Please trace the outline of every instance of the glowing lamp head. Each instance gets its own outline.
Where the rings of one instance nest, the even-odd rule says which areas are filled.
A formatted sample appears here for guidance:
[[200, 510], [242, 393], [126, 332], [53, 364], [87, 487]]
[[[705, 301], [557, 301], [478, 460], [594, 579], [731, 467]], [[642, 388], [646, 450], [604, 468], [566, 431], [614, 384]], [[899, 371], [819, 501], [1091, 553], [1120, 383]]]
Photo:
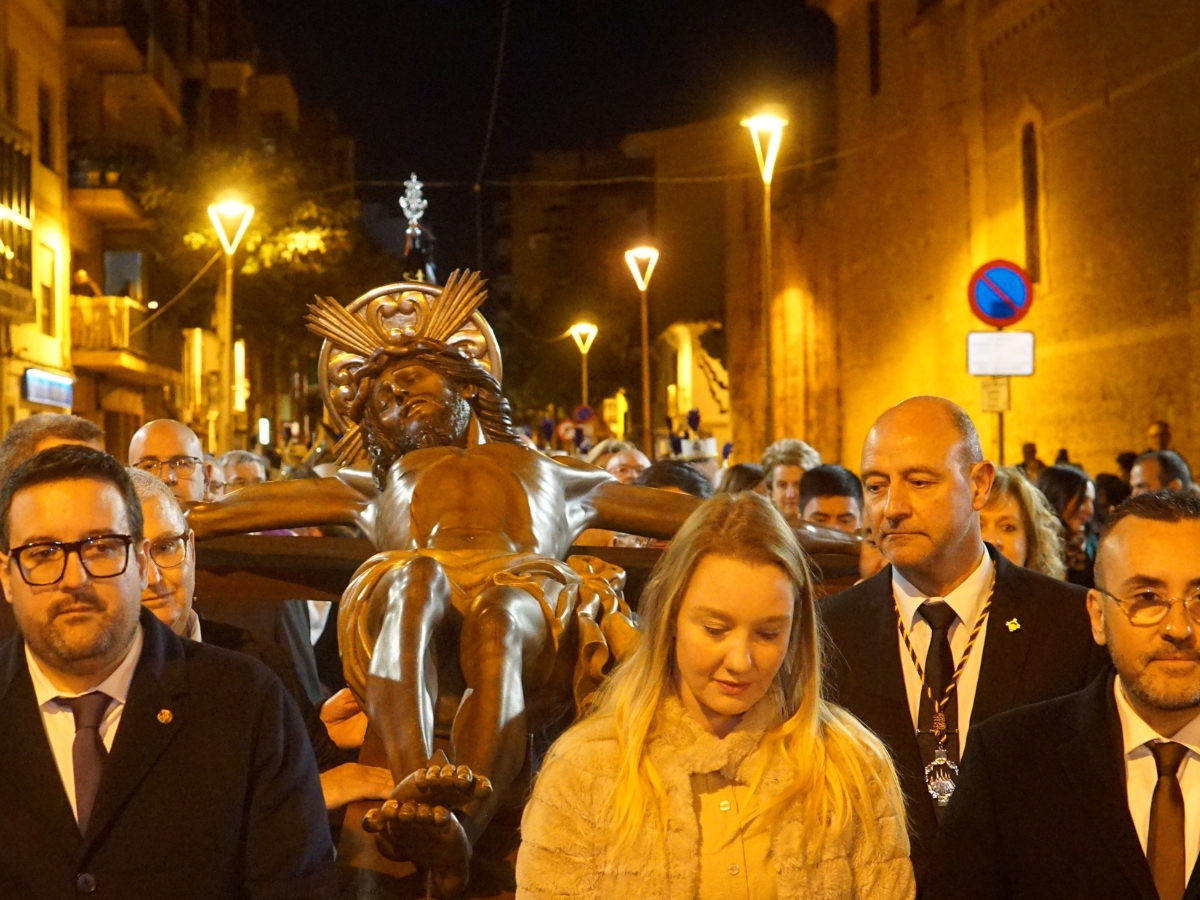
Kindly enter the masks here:
[[235, 252], [255, 212], [253, 206], [231, 197], [209, 206], [208, 213], [226, 254], [231, 255]]
[[659, 257], [659, 251], [653, 247], [645, 246], [640, 246], [626, 251], [625, 258], [639, 291], [643, 292], [647, 290], [655, 267]]
[[574, 324], [570, 327], [569, 331], [577, 346], [581, 353], [585, 355], [589, 352], [591, 346], [598, 332], [598, 328], [593, 324], [586, 322], [582, 322]]
[[771, 183], [784, 128], [788, 123], [787, 119], [773, 113], [764, 112], [742, 120], [741, 125], [749, 129], [753, 143], [763, 182], [768, 185]]

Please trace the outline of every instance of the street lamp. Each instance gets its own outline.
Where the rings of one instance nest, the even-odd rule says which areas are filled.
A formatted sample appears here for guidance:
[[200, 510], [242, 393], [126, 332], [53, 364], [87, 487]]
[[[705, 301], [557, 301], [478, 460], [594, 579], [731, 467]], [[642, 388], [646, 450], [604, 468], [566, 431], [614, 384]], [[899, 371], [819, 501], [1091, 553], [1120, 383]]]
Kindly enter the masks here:
[[234, 360], [232, 333], [233, 317], [233, 261], [236, 250], [255, 212], [254, 207], [234, 198], [228, 198], [208, 206], [208, 213], [225, 253], [225, 278], [224, 291], [218, 294], [217, 319], [220, 366], [219, 443], [221, 451], [232, 449], [232, 420], [233, 400], [232, 379]]
[[597, 325], [586, 322], [580, 322], [571, 326], [569, 332], [574, 340], [581, 354], [582, 380], [582, 405], [586, 407], [588, 403], [588, 370], [587, 365], [588, 353], [598, 331]]
[[741, 121], [741, 125], [749, 129], [764, 186], [761, 258], [761, 307], [765, 409], [764, 414], [765, 440], [764, 447], [773, 441], [773, 408], [771, 334], [772, 283], [771, 224], [771, 183], [782, 137], [783, 128], [788, 124], [785, 118], [770, 112], [764, 112]]
[[626, 251], [625, 258], [640, 294], [641, 318], [642, 372], [642, 396], [643, 450], [648, 457], [653, 458], [653, 449], [651, 425], [650, 389], [649, 336], [647, 290], [659, 256], [659, 250], [648, 246], [640, 246]]

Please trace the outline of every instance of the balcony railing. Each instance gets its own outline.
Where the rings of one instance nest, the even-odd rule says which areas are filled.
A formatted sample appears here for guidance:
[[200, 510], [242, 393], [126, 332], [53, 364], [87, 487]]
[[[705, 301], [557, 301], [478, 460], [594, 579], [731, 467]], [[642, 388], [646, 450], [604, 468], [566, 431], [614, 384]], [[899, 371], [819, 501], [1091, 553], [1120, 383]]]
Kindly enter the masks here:
[[154, 160], [152, 152], [143, 146], [108, 140], [91, 140], [71, 143], [68, 149], [69, 167], [69, 185], [73, 188], [120, 188], [131, 194], [135, 189], [137, 181], [152, 167]]
[[148, 331], [132, 332], [148, 315], [147, 308], [136, 299], [124, 296], [93, 296], [71, 295], [71, 332], [73, 349], [79, 351], [129, 351], [145, 357], [148, 347]]

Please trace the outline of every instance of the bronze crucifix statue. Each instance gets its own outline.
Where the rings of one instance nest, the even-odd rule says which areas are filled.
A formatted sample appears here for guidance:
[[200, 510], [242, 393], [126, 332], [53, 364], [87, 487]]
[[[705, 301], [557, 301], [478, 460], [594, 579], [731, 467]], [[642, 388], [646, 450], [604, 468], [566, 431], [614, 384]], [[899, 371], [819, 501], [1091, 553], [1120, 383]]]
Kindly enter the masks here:
[[[499, 384], [500, 359], [493, 335], [477, 309], [486, 294], [478, 275], [453, 273], [444, 288], [421, 284], [388, 285], [344, 307], [329, 299], [311, 306], [310, 328], [326, 338], [321, 361], [328, 411], [346, 435], [337, 447], [343, 462], [367, 452], [373, 471], [343, 468], [336, 477], [269, 483], [243, 489], [220, 502], [196, 506], [188, 516], [198, 538], [305, 525], [356, 524], [379, 551], [359, 569], [342, 598], [338, 636], [348, 681], [382, 740], [397, 786], [392, 799], [369, 815], [365, 827], [378, 833], [381, 850], [430, 874], [434, 896], [455, 897], [466, 885], [472, 848], [525, 764], [529, 736], [561, 719], [593, 689], [606, 661], [621, 655], [636, 633], [620, 594], [623, 572], [589, 557], [564, 558], [575, 537], [592, 527], [669, 539], [699, 502], [690, 496], [621, 484], [602, 470], [568, 458], [551, 458], [521, 444]], [[855, 539], [816, 527], [800, 536], [811, 551], [857, 552]], [[449, 727], [449, 753], [433, 753], [438, 720]]]

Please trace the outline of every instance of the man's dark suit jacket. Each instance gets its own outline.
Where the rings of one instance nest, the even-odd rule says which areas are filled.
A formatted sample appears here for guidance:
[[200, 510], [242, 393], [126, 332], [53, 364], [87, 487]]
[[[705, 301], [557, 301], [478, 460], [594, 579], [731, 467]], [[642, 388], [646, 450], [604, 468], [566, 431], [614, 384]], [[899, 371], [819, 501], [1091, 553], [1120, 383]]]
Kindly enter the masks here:
[[[1107, 652], [1094, 643], [1086, 610], [1086, 591], [1012, 564], [991, 546], [986, 545], [996, 567], [996, 579], [967, 741], [969, 750], [976, 726], [997, 713], [1078, 691], [1108, 663]], [[913, 864], [919, 881], [927, 863], [938, 825], [934, 806], [924, 783], [924, 769], [911, 716], [902, 667], [892, 587], [892, 570], [890, 565], [874, 577], [820, 602], [819, 612], [831, 644], [825, 673], [832, 700], [849, 710], [883, 740], [891, 752], [907, 802]], [[1020, 626], [1010, 630], [1007, 623], [1014, 622]]]
[[251, 656], [261, 662], [277, 676], [299, 709], [316, 758], [319, 773], [357, 759], [357, 751], [340, 749], [332, 740], [316, 706], [312, 703], [283, 652], [277, 646], [266, 642], [252, 633], [240, 627], [200, 616], [202, 643]]
[[[1151, 873], [1128, 810], [1121, 728], [1113, 693], [1113, 673], [1111, 668], [1078, 693], [1000, 715], [972, 731], [963, 762], [959, 792], [947, 809], [921, 893], [922, 900], [1061, 900], [1066, 897], [1093, 900], [1159, 900]], [[1200, 880], [1193, 869], [1184, 900], [1200, 899]]]
[[143, 608], [144, 643], [85, 836], [80, 834], [42, 724], [21, 638], [15, 638], [0, 649], [0, 897], [51, 900], [81, 897], [150, 900], [260, 898], [274, 900], [304, 900], [337, 895], [333, 851], [314, 758], [298, 712], [276, 677], [257, 662], [241, 655], [180, 639]]

